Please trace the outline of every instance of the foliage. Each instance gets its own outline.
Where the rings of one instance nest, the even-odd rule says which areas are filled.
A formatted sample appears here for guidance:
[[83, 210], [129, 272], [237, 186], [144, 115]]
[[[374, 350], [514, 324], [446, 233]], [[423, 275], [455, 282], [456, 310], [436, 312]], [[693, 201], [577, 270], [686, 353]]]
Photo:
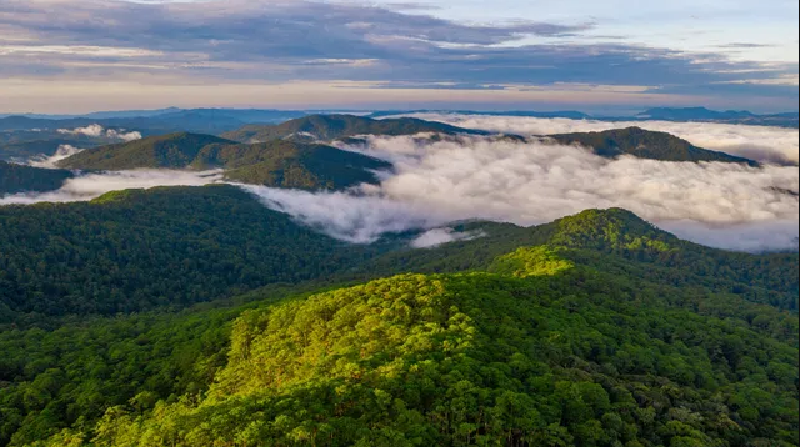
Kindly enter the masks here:
[[347, 245], [294, 222], [286, 215], [267, 209], [247, 193], [233, 186], [219, 185], [202, 187], [155, 188], [147, 191], [135, 190], [109, 193], [91, 202], [0, 207], [0, 320], [14, 319], [13, 312], [33, 312], [48, 315], [131, 312], [166, 305], [182, 306], [240, 293], [269, 283], [292, 282], [325, 277], [351, 263], [356, 263], [374, 247]]
[[[773, 446], [792, 446], [798, 434], [797, 349], [722, 318], [703, 317], [690, 310], [661, 305], [655, 290], [633, 288], [623, 280], [582, 268], [548, 268], [532, 264], [533, 270], [521, 278], [483, 273], [396, 276], [243, 313], [234, 323], [226, 367], [218, 370], [209, 390], [186, 394], [176, 401], [151, 403], [143, 412], [138, 399], [109, 409], [94, 427], [75, 427], [52, 439], [50, 445], [71, 439], [78, 445], [111, 446], [286, 446], [297, 445], [340, 446], [381, 445], [391, 446], [544, 445], [606, 446], [663, 445], [744, 446], [756, 439]], [[551, 259], [556, 253], [539, 253]]]
[[618, 129], [596, 132], [577, 132], [568, 134], [550, 135], [555, 141], [565, 144], [577, 143], [590, 148], [598, 155], [610, 158], [625, 154], [647, 159], [670, 161], [716, 161], [742, 163], [752, 166], [758, 166], [757, 162], [748, 159], [727, 154], [723, 152], [707, 150], [694, 146], [689, 142], [665, 132], [651, 131], [632, 126], [624, 129]]
[[0, 159], [0, 197], [5, 195], [31, 191], [34, 192], [42, 192], [56, 190], [60, 188], [65, 181], [73, 176], [72, 172], [65, 170], [54, 170], [3, 162]]

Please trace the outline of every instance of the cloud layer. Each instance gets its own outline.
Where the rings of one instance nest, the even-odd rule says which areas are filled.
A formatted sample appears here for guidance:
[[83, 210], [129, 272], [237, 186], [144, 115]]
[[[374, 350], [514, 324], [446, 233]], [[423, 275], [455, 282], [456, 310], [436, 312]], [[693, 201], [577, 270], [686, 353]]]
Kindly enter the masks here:
[[90, 200], [110, 191], [138, 188], [149, 188], [157, 186], [200, 186], [214, 182], [221, 179], [217, 171], [194, 172], [188, 171], [153, 170], [135, 170], [133, 171], [111, 171], [95, 174], [83, 175], [67, 180], [59, 190], [42, 193], [21, 193], [0, 197], [0, 205], [22, 204], [24, 205], [47, 201], [56, 202], [69, 202]]
[[547, 118], [475, 115], [418, 113], [411, 115], [419, 118], [442, 122], [463, 127], [523, 135], [546, 135], [576, 132], [599, 131], [635, 126], [650, 130], [667, 132], [684, 139], [697, 146], [712, 150], [717, 150], [765, 162], [800, 162], [800, 131], [795, 129], [761, 126], [754, 126], [693, 122], [651, 121], [617, 121], [575, 120], [564, 118]]

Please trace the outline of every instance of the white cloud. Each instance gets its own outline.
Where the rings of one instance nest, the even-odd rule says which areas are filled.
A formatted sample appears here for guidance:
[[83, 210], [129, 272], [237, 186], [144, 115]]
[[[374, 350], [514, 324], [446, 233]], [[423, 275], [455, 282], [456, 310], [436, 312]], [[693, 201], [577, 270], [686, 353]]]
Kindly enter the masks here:
[[0, 198], [0, 205], [19, 204], [29, 204], [46, 201], [57, 202], [69, 202], [90, 200], [110, 191], [138, 188], [149, 188], [157, 186], [199, 186], [216, 182], [221, 178], [218, 171], [206, 171], [200, 172], [161, 170], [135, 170], [133, 171], [111, 171], [103, 173], [84, 175], [67, 180], [59, 190], [42, 193], [20, 193]]
[[58, 129], [57, 131], [62, 134], [75, 135], [83, 135], [93, 137], [103, 137], [124, 141], [134, 141], [142, 138], [141, 132], [137, 131], [125, 132], [124, 130], [106, 129], [102, 126], [98, 124], [93, 124], [83, 127], [79, 127], [71, 130], [69, 129]]
[[[268, 206], [296, 216], [305, 222], [324, 228], [334, 236], [369, 241], [386, 231], [399, 231], [412, 228], [429, 228], [464, 219], [482, 219], [528, 225], [551, 221], [590, 208], [622, 207], [691, 240], [737, 249], [755, 249], [757, 239], [766, 248], [782, 247], [797, 234], [798, 199], [775, 188], [798, 192], [798, 168], [771, 166], [756, 168], [727, 163], [665, 162], [624, 157], [617, 160], [609, 160], [575, 147], [531, 142], [527, 143], [499, 142], [480, 137], [465, 137], [455, 141], [431, 142], [425, 138], [405, 137], [370, 137], [368, 147], [349, 147], [354, 150], [393, 161], [396, 172], [385, 174], [380, 186], [363, 185], [358, 194], [336, 194], [260, 189]], [[774, 222], [794, 222], [794, 228], [786, 227], [784, 233], [774, 234]], [[713, 230], [701, 231], [704, 226], [727, 229], [726, 237], [712, 237]], [[695, 226], [686, 226], [685, 221], [696, 222]]]
[[800, 162], [800, 130], [775, 127], [722, 124], [697, 122], [645, 121], [617, 121], [575, 120], [563, 118], [548, 118], [447, 114], [413, 114], [418, 118], [432, 120], [463, 127], [524, 135], [545, 135], [591, 131], [600, 131], [635, 126], [654, 131], [665, 131], [684, 139], [695, 145], [706, 149], [722, 151], [764, 162], [789, 161]]
[[82, 151], [83, 149], [78, 148], [71, 145], [59, 145], [54, 155], [50, 156], [41, 156], [33, 157], [28, 160], [27, 164], [34, 166], [48, 168], [56, 168], [56, 162], [57, 162]]
[[445, 227], [443, 228], [433, 228], [421, 234], [410, 243], [411, 246], [417, 248], [434, 247], [445, 243], [463, 240], [470, 240], [484, 235], [483, 233], [463, 232], [456, 232], [452, 227]]

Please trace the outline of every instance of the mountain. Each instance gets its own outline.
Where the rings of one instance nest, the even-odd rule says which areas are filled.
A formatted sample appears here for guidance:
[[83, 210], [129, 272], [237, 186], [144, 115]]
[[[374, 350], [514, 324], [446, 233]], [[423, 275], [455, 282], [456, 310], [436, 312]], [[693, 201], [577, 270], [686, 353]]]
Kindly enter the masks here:
[[0, 198], [8, 194], [13, 194], [23, 192], [43, 192], [56, 190], [60, 188], [66, 180], [73, 177], [72, 171], [64, 170], [58, 170], [41, 168], [10, 163], [0, 160]]
[[[343, 286], [332, 282], [313, 293], [307, 288], [253, 290], [233, 307], [206, 305], [175, 313], [162, 311], [64, 322], [57, 330], [29, 329], [0, 332], [0, 445], [77, 446], [254, 446], [263, 445], [392, 446], [700, 446], [795, 445], [798, 434], [798, 314], [767, 303], [753, 303], [739, 285], [748, 284], [778, 295], [797, 284], [797, 253], [785, 258], [721, 252], [681, 241], [622, 209], [592, 210], [529, 229], [503, 224], [463, 223], [464, 228], [486, 228], [487, 237], [403, 252], [409, 263], [386, 277]], [[447, 252], [450, 258], [497, 249], [466, 269], [458, 267], [443, 273], [415, 273], [418, 260], [434, 261]], [[692, 282], [704, 270], [703, 257], [722, 266], [709, 282]], [[205, 187], [202, 194], [235, 194], [227, 187]], [[191, 260], [214, 259], [214, 253], [198, 249]], [[139, 232], [146, 241], [152, 238], [143, 217]], [[155, 192], [178, 191], [183, 203], [188, 187]], [[494, 247], [499, 240], [515, 240], [501, 249]], [[198, 209], [175, 216], [198, 215]], [[302, 252], [304, 243], [288, 249]], [[65, 274], [64, 280], [85, 281]], [[104, 247], [87, 241], [86, 247]]]
[[235, 131], [223, 133], [223, 137], [244, 142], [259, 142], [277, 139], [293, 139], [301, 141], [329, 141], [344, 137], [363, 135], [411, 135], [422, 132], [438, 132], [450, 134], [460, 133], [479, 134], [488, 134], [488, 132], [469, 130], [437, 122], [421, 120], [413, 118], [404, 118], [377, 120], [366, 117], [350, 115], [310, 115], [275, 125], [247, 125]]
[[773, 114], [757, 114], [744, 110], [738, 111], [734, 110], [722, 111], [709, 110], [704, 107], [687, 107], [683, 108], [669, 107], [655, 107], [636, 114], [636, 119], [680, 121], [709, 121], [721, 123], [759, 125], [769, 125], [787, 127], [798, 127], [800, 116], [799, 112], [789, 112]]
[[203, 147], [214, 144], [235, 144], [234, 142], [213, 136], [196, 134], [184, 132], [149, 137], [134, 141], [90, 149], [74, 155], [60, 162], [60, 166], [73, 169], [112, 170], [118, 170], [142, 168], [183, 168], [190, 164], [195, 158]]
[[747, 164], [751, 166], [759, 166], [757, 162], [748, 159], [727, 154], [723, 152], [706, 150], [695, 146], [685, 140], [665, 132], [646, 130], [633, 126], [628, 128], [594, 132], [578, 132], [567, 134], [550, 135], [549, 137], [562, 144], [579, 144], [593, 149], [594, 153], [601, 156], [611, 158], [621, 155], [631, 155], [639, 158], [668, 161], [717, 161]]
[[252, 184], [307, 189], [341, 189], [364, 182], [375, 183], [377, 179], [372, 171], [391, 169], [390, 163], [360, 154], [322, 145], [302, 144], [290, 141], [278, 140], [248, 145], [212, 136], [182, 132], [174, 134], [144, 138], [136, 141], [86, 150], [59, 162], [62, 167], [91, 170], [117, 170], [143, 168], [200, 169], [225, 169], [226, 179]]
[[89, 202], [65, 203], [41, 203], [33, 205], [0, 207], [0, 313], [0, 320], [8, 321], [29, 313], [48, 315], [83, 314], [109, 314], [138, 311], [166, 305], [182, 306], [232, 295], [267, 284], [321, 278], [352, 263], [374, 248], [346, 245], [294, 222], [287, 215], [269, 210], [249, 194], [234, 186], [160, 188], [111, 192]]

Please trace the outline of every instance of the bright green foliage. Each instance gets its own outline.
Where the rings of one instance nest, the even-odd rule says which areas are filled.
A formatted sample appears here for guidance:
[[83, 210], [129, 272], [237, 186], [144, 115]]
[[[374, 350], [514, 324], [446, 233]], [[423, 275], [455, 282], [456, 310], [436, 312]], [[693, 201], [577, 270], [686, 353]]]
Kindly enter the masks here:
[[223, 137], [233, 140], [245, 142], [255, 142], [279, 139], [294, 139], [300, 141], [328, 141], [340, 138], [361, 135], [411, 135], [422, 132], [439, 132], [449, 134], [459, 133], [486, 134], [486, 132], [465, 129], [437, 122], [410, 118], [384, 119], [377, 120], [366, 117], [347, 115], [310, 115], [275, 125], [247, 125], [237, 130], [224, 133]]
[[51, 191], [59, 189], [67, 179], [73, 177], [72, 172], [65, 170], [54, 170], [16, 164], [0, 161], [0, 198], [7, 194], [13, 194], [26, 191], [41, 192]]
[[689, 310], [661, 306], [650, 291], [631, 289], [609, 277], [576, 267], [549, 275], [518, 278], [489, 274], [403, 275], [312, 296], [304, 300], [246, 312], [234, 323], [227, 366], [219, 371], [208, 392], [187, 395], [175, 403], [158, 403], [144, 415], [131, 404], [110, 408], [95, 427], [66, 433], [76, 437], [97, 446], [295, 446], [372, 446], [562, 445], [566, 446], [665, 445], [743, 446], [755, 438], [777, 446], [791, 446], [797, 436], [797, 349], [723, 319], [700, 316]]
[[623, 154], [648, 159], [670, 161], [716, 161], [742, 163], [752, 166], [758, 166], [757, 162], [741, 157], [734, 156], [723, 152], [707, 150], [693, 145], [687, 141], [665, 132], [645, 130], [635, 126], [622, 129], [617, 129], [595, 132], [578, 132], [567, 134], [553, 135], [549, 136], [562, 144], [571, 144], [576, 143], [593, 149], [596, 154], [605, 157], [615, 157]]
[[553, 275], [558, 273], [563, 270], [574, 267], [573, 263], [557, 256], [546, 247], [540, 246], [538, 247], [520, 247], [516, 251], [500, 257], [489, 267], [489, 271], [520, 277], [548, 275]]

